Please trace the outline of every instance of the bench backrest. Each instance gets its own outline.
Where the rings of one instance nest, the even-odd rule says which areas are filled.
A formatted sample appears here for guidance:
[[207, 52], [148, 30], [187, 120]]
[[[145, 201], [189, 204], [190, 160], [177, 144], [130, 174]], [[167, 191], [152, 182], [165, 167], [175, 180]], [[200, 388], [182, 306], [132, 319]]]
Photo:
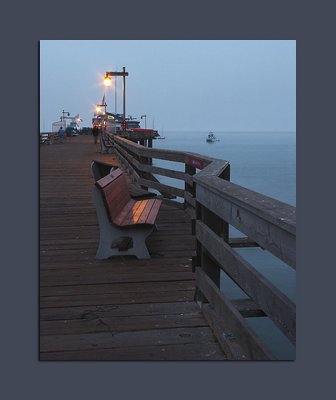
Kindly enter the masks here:
[[107, 175], [113, 170], [118, 168], [119, 167], [115, 164], [107, 163], [100, 161], [96, 160], [92, 160], [91, 164], [91, 168], [94, 179], [95, 182]]
[[120, 212], [131, 199], [129, 192], [126, 178], [123, 172], [118, 168], [110, 172], [108, 175], [107, 175], [96, 182], [96, 187], [101, 191], [104, 201], [105, 206], [108, 213], [109, 218], [111, 222], [115, 219]]

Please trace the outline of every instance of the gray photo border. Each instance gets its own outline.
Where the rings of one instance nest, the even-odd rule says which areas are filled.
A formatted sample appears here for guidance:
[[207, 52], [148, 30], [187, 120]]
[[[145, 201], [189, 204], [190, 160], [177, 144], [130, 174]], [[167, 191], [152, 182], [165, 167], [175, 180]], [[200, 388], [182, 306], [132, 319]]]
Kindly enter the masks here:
[[[27, 396], [37, 399], [91, 399], [105, 395], [115, 399], [134, 398], [170, 399], [175, 398], [210, 398], [229, 395], [232, 399], [243, 399], [247, 396], [260, 399], [313, 398], [329, 392], [334, 347], [332, 334], [336, 330], [331, 321], [333, 314], [328, 309], [333, 302], [333, 290], [335, 275], [331, 253], [333, 233], [331, 223], [334, 219], [335, 192], [331, 193], [335, 138], [331, 123], [333, 115], [334, 95], [329, 88], [335, 69], [334, 46], [328, 46], [334, 30], [330, 2], [322, 1], [315, 7], [310, 1], [304, 2], [283, 1], [279, 2], [254, 1], [220, 2], [189, 2], [126, 1], [121, 4], [121, 17], [111, 22], [104, 13], [97, 15], [95, 11], [99, 5], [87, 1], [74, 4], [61, 0], [56, 3], [33, 1], [21, 6], [8, 4], [5, 8], [3, 55], [1, 70], [5, 88], [2, 98], [4, 115], [3, 124], [5, 143], [2, 147], [2, 174], [5, 179], [2, 195], [2, 217], [5, 234], [4, 259], [2, 263], [3, 285], [2, 364], [4, 362], [2, 391], [7, 395], [2, 398], [21, 399]], [[112, 362], [108, 363], [92, 362], [38, 362], [38, 344], [39, 154], [39, 39], [235, 39], [282, 39], [297, 40], [297, 155], [298, 243], [298, 334], [297, 357], [295, 362], [244, 363], [234, 362]], [[76, 26], [67, 22], [66, 15], [78, 15]], [[14, 85], [11, 76], [20, 77], [20, 86]], [[9, 116], [18, 114], [19, 126]], [[122, 13], [127, 13], [127, 19], [122, 17]], [[13, 106], [19, 113], [13, 113]]]

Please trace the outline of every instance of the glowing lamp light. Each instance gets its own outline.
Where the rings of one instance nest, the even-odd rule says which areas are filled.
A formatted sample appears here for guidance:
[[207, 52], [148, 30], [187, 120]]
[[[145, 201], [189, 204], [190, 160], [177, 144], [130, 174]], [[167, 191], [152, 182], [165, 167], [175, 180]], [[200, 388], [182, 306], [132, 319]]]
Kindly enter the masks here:
[[107, 75], [104, 79], [104, 84], [106, 87], [110, 87], [112, 83], [112, 81], [110, 77], [108, 76]]
[[97, 106], [96, 108], [96, 112], [99, 113], [101, 111], [100, 107]]

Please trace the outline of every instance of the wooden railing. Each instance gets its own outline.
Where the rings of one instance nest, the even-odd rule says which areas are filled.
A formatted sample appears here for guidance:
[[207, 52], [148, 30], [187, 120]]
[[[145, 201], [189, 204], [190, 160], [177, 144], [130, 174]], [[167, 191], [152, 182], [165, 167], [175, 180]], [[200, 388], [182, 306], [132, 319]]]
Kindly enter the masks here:
[[[193, 218], [195, 215], [195, 208], [196, 204], [195, 195], [195, 187], [192, 179], [197, 169], [201, 169], [208, 165], [216, 160], [210, 157], [199, 155], [199, 154], [168, 150], [149, 148], [140, 145], [123, 138], [111, 135], [111, 137], [114, 142], [114, 148], [119, 159], [124, 168], [128, 171], [129, 175], [139, 184], [144, 187], [154, 189], [160, 193], [158, 197], [168, 204], [178, 208], [184, 208]], [[169, 161], [182, 164], [182, 170], [174, 170], [153, 165], [153, 159]], [[183, 181], [184, 183], [184, 188], [180, 188], [159, 182], [155, 175], [158, 175]], [[177, 201], [176, 197], [180, 197], [183, 201]]]
[[[123, 166], [134, 180], [144, 187], [155, 189], [161, 193], [160, 197], [168, 204], [185, 209], [192, 218], [192, 229], [196, 239], [196, 253], [193, 258], [193, 265], [196, 276], [197, 292], [195, 298], [199, 303], [219, 342], [228, 356], [233, 359], [250, 359], [255, 360], [276, 359], [269, 348], [265, 345], [246, 321], [248, 317], [268, 317], [295, 346], [296, 338], [296, 307], [294, 303], [236, 251], [236, 247], [259, 247], [275, 256], [294, 269], [296, 264], [296, 208], [289, 205], [229, 182], [230, 174], [229, 162], [191, 153], [159, 149], [147, 148], [119, 137], [114, 137], [115, 152]], [[246, 293], [248, 299], [232, 301], [220, 289], [220, 273], [224, 273], [231, 279]], [[178, 171], [153, 165], [153, 159], [167, 160], [184, 164], [184, 171]], [[184, 189], [160, 183], [153, 174], [178, 179], [184, 181]], [[229, 238], [229, 225], [234, 227], [245, 236], [238, 238]], [[178, 195], [184, 199], [182, 203], [171, 198]]]

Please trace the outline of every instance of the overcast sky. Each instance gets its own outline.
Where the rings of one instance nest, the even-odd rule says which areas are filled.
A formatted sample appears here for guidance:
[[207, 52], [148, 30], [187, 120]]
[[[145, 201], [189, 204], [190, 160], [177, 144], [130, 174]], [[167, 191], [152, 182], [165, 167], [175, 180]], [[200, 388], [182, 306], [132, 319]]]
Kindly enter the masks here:
[[[52, 122], [59, 120], [63, 109], [73, 115], [80, 114], [84, 126], [90, 126], [96, 103], [100, 103], [105, 92], [108, 111], [115, 112], [115, 96], [113, 88], [105, 89], [101, 81], [107, 71], [121, 71], [124, 66], [129, 75], [126, 79], [126, 114], [138, 118], [143, 114], [147, 114], [147, 127], [154, 127], [159, 130], [232, 131], [296, 131], [296, 41], [252, 41], [194, 40], [190, 41], [156, 40], [123, 41], [79, 40], [41, 40], [40, 45], [40, 131], [51, 131]], [[122, 114], [121, 82], [123, 78], [118, 78], [117, 96], [118, 94], [117, 111]]]

